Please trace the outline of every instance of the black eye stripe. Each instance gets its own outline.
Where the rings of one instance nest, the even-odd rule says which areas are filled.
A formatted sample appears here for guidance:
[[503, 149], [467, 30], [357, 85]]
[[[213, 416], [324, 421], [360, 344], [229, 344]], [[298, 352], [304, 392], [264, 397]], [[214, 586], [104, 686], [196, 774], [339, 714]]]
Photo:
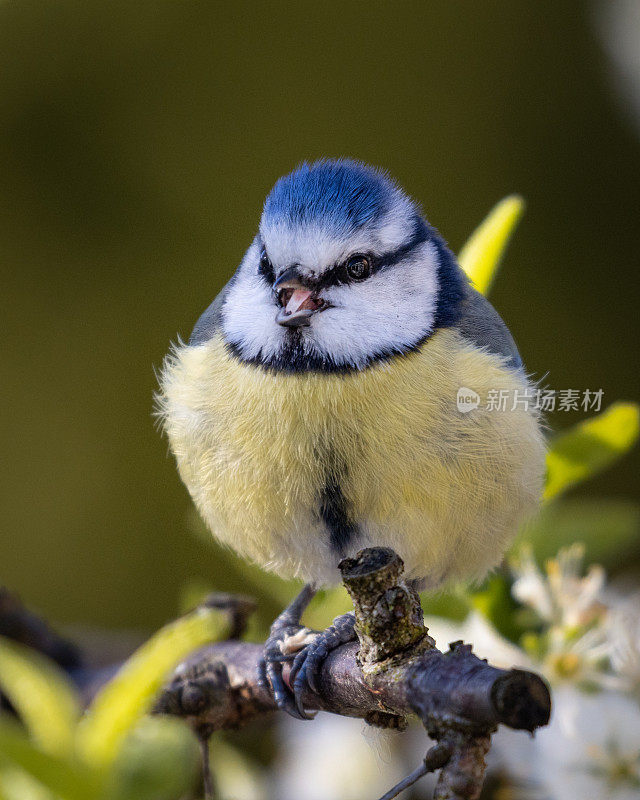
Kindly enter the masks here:
[[378, 269], [384, 269], [393, 266], [409, 254], [415, 249], [429, 240], [429, 230], [424, 222], [420, 219], [412, 236], [406, 244], [379, 257]]
[[[421, 218], [417, 218], [413, 235], [405, 244], [394, 250], [378, 255], [365, 252], [354, 253], [344, 261], [327, 270], [315, 280], [309, 280], [308, 284], [316, 290], [332, 286], [363, 282], [373, 275], [395, 265], [418, 247], [430, 239], [430, 230], [428, 226]], [[361, 256], [368, 261], [370, 268], [366, 277], [359, 279], [351, 278], [347, 272], [347, 263], [355, 256]], [[268, 284], [275, 283], [275, 271], [263, 244], [260, 249], [260, 260], [258, 270]]]
[[[408, 242], [395, 250], [379, 255], [375, 255], [367, 253], [357, 254], [366, 257], [370, 265], [369, 277], [388, 268], [392, 267], [429, 239], [429, 231], [426, 225], [420, 219], [420, 224], [416, 224], [416, 230]], [[348, 260], [333, 267], [322, 275], [318, 282], [318, 288], [340, 285], [351, 283], [364, 282], [349, 278], [345, 271]]]

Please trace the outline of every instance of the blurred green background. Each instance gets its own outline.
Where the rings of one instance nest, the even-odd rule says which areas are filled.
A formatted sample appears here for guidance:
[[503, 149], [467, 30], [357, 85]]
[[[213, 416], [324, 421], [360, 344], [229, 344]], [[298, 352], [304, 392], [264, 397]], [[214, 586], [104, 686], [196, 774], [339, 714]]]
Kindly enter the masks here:
[[[190, 502], [151, 415], [155, 376], [170, 340], [184, 336], [235, 268], [254, 234], [264, 197], [275, 179], [304, 158], [346, 155], [386, 167], [415, 198], [456, 251], [497, 200], [516, 190], [529, 205], [491, 297], [513, 332], [529, 370], [555, 388], [604, 388], [604, 403], [638, 397], [638, 223], [640, 160], [638, 117], [629, 106], [605, 0], [600, 3], [487, 1], [258, 4], [194, 2], [5, 2], [0, 3], [0, 211], [2, 444], [0, 582], [19, 591], [24, 600], [58, 622], [151, 628], [176, 613], [178, 592], [192, 578], [225, 588], [240, 588], [213, 550], [191, 533]], [[580, 492], [623, 498], [637, 495], [640, 461], [636, 452]], [[558, 430], [585, 416], [556, 412], [549, 424]]]

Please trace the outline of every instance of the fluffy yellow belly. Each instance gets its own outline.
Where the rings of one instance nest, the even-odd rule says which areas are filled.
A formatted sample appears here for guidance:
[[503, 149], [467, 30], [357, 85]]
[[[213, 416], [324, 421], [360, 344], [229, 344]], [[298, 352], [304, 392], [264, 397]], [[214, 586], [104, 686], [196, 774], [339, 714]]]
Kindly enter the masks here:
[[[505, 368], [500, 358], [476, 349], [451, 328], [435, 333], [419, 351], [354, 373], [274, 373], [241, 363], [228, 353], [220, 336], [202, 345], [179, 347], [166, 363], [163, 375], [161, 403], [166, 430], [182, 476], [199, 510], [215, 536], [241, 554], [283, 575], [294, 575], [323, 583], [337, 581], [339, 558], [368, 545], [392, 546], [404, 559], [409, 573], [437, 585], [448, 579], [480, 576], [497, 563], [522, 518], [535, 507], [541, 492], [544, 463], [544, 443], [536, 417], [520, 405], [514, 410], [487, 410], [484, 406], [489, 389], [525, 390], [525, 377]], [[322, 498], [330, 479], [336, 479], [354, 528], [343, 548], [336, 548], [321, 512]], [[480, 407], [466, 414], [457, 410], [456, 397], [461, 385], [475, 390], [481, 397]]]

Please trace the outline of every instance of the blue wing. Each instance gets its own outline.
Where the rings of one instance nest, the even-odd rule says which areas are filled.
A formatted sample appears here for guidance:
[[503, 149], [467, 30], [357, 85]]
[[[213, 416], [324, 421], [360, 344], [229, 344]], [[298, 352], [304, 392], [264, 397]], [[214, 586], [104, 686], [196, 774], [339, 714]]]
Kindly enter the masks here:
[[470, 285], [461, 304], [460, 316], [455, 326], [465, 338], [477, 345], [505, 358], [509, 366], [515, 369], [523, 369], [523, 363], [512, 335], [499, 315], [488, 300]]

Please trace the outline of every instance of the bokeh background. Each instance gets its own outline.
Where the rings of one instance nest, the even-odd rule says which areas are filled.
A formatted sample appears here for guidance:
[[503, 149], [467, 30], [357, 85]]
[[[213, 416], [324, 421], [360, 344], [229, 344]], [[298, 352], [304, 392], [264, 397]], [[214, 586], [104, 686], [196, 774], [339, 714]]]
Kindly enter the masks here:
[[[386, 167], [417, 200], [455, 250], [501, 196], [518, 191], [529, 205], [491, 296], [513, 332], [529, 370], [555, 388], [604, 389], [604, 403], [638, 397], [638, 220], [640, 176], [639, 27], [634, 0], [538, 3], [498, 0], [484, 2], [218, 3], [175, 0], [156, 2], [44, 2], [4, 0], [0, 5], [0, 233], [1, 309], [0, 384], [2, 388], [0, 581], [18, 591], [27, 603], [58, 623], [149, 630], [175, 614], [183, 587], [194, 580], [233, 590], [243, 583], [214, 549], [194, 535], [189, 500], [151, 414], [155, 375], [171, 340], [189, 334], [192, 325], [234, 270], [254, 234], [265, 194], [277, 177], [304, 159], [345, 155]], [[637, 494], [640, 463], [635, 453], [579, 491], [626, 500]], [[556, 412], [548, 421], [558, 430], [585, 415]]]

